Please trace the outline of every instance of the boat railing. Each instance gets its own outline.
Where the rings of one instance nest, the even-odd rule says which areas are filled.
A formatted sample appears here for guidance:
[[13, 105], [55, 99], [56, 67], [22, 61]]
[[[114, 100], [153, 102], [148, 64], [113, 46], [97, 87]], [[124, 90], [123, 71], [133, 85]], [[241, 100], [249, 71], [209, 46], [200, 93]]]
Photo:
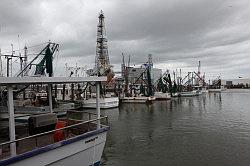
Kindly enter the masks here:
[[89, 120], [75, 119], [69, 116], [68, 117], [63, 119], [59, 119], [58, 122], [65, 124], [65, 126], [60, 128], [45, 132], [29, 136], [22, 138], [17, 139], [14, 141], [10, 141], [3, 143], [0, 144], [0, 160], [10, 158], [8, 157], [13, 157], [13, 153], [11, 156], [11, 146], [16, 146], [16, 155], [23, 154], [30, 151], [50, 145], [51, 145], [58, 142], [70, 139], [83, 134], [86, 133], [96, 130], [98, 125], [97, 125], [99, 121], [100, 123], [100, 128], [107, 127], [108, 121], [108, 120], [107, 116], [101, 116], [100, 118], [96, 118], [96, 114], [87, 112], [78, 111], [74, 111], [72, 112], [82, 113], [83, 115], [87, 115], [88, 119]]

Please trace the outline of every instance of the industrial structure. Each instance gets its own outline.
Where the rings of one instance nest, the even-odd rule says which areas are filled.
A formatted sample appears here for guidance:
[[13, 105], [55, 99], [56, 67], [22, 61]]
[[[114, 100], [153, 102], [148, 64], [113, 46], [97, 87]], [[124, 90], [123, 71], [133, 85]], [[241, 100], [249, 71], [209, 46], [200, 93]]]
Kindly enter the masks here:
[[99, 18], [99, 21], [97, 27], [97, 39], [96, 50], [95, 65], [94, 69], [88, 71], [89, 75], [107, 75], [112, 72], [111, 71], [112, 66], [110, 65], [108, 49], [108, 45], [107, 42], [108, 42], [106, 34], [104, 18], [105, 18], [104, 15], [103, 11], [101, 11], [98, 18]]
[[123, 95], [128, 96], [133, 96], [137, 94], [144, 93], [144, 89], [146, 90], [145, 95], [149, 96], [153, 95], [153, 87], [156, 81], [160, 79], [162, 76], [162, 70], [153, 67], [152, 54], [150, 54], [149, 53], [147, 62], [138, 67], [131, 67], [130, 64], [130, 55], [127, 64], [125, 64], [124, 56], [122, 53], [123, 59], [123, 61], [121, 65], [122, 74], [121, 81], [124, 81], [124, 87], [123, 87], [125, 94]]
[[221, 85], [222, 85], [228, 88], [250, 88], [250, 79], [246, 79], [240, 78], [238, 79], [222, 79], [221, 81]]

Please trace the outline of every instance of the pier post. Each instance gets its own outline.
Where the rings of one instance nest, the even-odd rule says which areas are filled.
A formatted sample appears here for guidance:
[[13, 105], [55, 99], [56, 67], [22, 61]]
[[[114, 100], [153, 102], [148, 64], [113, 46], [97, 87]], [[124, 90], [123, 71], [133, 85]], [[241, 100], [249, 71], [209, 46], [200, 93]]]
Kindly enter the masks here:
[[72, 82], [71, 87], [71, 101], [74, 101], [74, 84]]
[[99, 119], [97, 122], [97, 129], [101, 128], [100, 127], [100, 83], [98, 82], [96, 82], [96, 107], [97, 115], [97, 119]]
[[[13, 94], [13, 88], [10, 86], [7, 87], [8, 95], [8, 105], [9, 121], [9, 133], [10, 141], [15, 141], [15, 122], [14, 111]], [[11, 156], [15, 156], [16, 154], [16, 144], [15, 142], [10, 144], [10, 150]]]
[[55, 84], [54, 89], [55, 87], [54, 92], [55, 90], [55, 95], [54, 93], [56, 100], [57, 98], [57, 84]]
[[67, 85], [63, 84], [63, 89], [62, 100], [65, 100], [65, 86]]
[[50, 113], [53, 113], [53, 109], [52, 100], [52, 84], [48, 84], [48, 93], [49, 107]]

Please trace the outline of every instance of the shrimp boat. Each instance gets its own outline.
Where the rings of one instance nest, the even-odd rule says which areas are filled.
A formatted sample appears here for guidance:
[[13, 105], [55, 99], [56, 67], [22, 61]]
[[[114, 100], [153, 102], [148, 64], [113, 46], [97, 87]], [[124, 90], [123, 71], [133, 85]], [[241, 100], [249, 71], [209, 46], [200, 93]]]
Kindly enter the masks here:
[[201, 93], [201, 91], [193, 90], [194, 91], [182, 92], [181, 91], [180, 96], [183, 97], [188, 97], [199, 96]]
[[124, 97], [120, 99], [122, 103], [152, 103], [155, 99], [156, 101], [156, 98], [152, 96], [147, 97], [145, 96], [139, 96], [137, 97]]
[[180, 92], [174, 93], [171, 95], [174, 97], [189, 97], [198, 96], [202, 94], [202, 92], [197, 90], [193, 90], [193, 91]]
[[219, 88], [212, 88], [208, 90], [209, 92], [218, 93], [219, 93], [226, 90], [224, 86], [220, 86]]
[[[115, 108], [119, 106], [119, 99], [118, 97], [114, 97], [108, 96], [110, 97], [104, 96], [106, 97], [101, 97], [100, 100], [100, 108], [102, 109]], [[90, 99], [83, 100], [82, 103], [82, 107], [85, 108], [96, 108], [96, 98], [88, 98]]]
[[223, 90], [220, 89], [210, 89], [207, 91], [212, 92], [217, 93], [215, 92], [219, 93]]
[[180, 95], [182, 97], [189, 97], [198, 96], [198, 95], [197, 91], [190, 91], [186, 92], [181, 92]]
[[157, 100], [170, 100], [171, 99], [171, 95], [170, 94], [166, 92], [167, 93], [160, 92], [156, 92], [155, 91], [154, 96], [156, 99]]
[[[0, 86], [4, 86], [7, 88], [8, 104], [9, 132], [9, 141], [0, 144], [0, 165], [3, 166], [7, 165], [14, 166], [25, 166], [30, 165], [43, 166], [47, 165], [56, 166], [62, 165], [87, 166], [96, 166], [100, 165], [101, 156], [103, 151], [106, 140], [106, 135], [109, 129], [109, 127], [100, 122], [108, 118], [106, 117], [100, 117], [100, 83], [106, 81], [107, 77], [3, 77], [0, 82]], [[80, 83], [81, 82], [96, 82], [96, 90], [97, 94], [96, 101], [97, 114], [85, 113], [87, 118], [81, 118], [85, 120], [77, 120], [72, 118], [58, 119], [52, 108], [52, 95], [51, 90], [52, 84]], [[50, 113], [30, 116], [28, 125], [24, 125], [25, 129], [21, 132], [16, 129], [13, 96], [13, 87], [17, 85], [26, 85], [29, 84], [48, 84], [48, 94]]]

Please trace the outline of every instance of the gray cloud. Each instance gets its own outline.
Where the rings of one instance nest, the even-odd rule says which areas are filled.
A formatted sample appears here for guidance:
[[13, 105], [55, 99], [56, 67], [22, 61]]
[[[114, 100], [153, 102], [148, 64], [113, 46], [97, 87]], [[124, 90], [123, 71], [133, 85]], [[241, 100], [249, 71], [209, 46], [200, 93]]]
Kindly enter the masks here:
[[3, 51], [9, 51], [11, 42], [17, 47], [17, 35], [20, 35], [21, 48], [25, 44], [32, 45], [50, 40], [60, 44], [60, 53], [57, 64], [57, 74], [63, 74], [65, 62], [75, 65], [76, 62], [83, 65], [94, 66], [97, 18], [99, 12], [102, 8], [106, 17], [106, 26], [111, 63], [115, 65], [115, 69], [119, 69], [121, 61], [121, 53], [130, 54], [132, 63], [137, 64], [147, 61], [147, 54], [152, 53], [155, 65], [167, 69], [175, 70], [177, 68], [183, 68], [183, 70], [196, 70], [197, 66], [198, 60], [202, 60], [202, 69], [210, 76], [221, 74], [225, 77], [234, 77], [239, 75], [250, 76], [246, 71], [250, 69], [248, 63], [250, 59], [248, 54], [250, 50], [249, 46], [250, 42], [250, 31], [249, 29], [250, 21], [248, 17], [250, 13], [250, 2], [247, 0], [232, 1], [228, 0], [191, 0], [187, 1], [179, 0], [129, 0], [125, 1], [119, 0], [90, 0], [84, 1], [76, 0], [72, 1], [62, 0], [60, 2], [53, 0], [30, 1], [32, 0], [11, 1], [4, 0], [0, 2], [0, 24], [1, 28], [0, 35], [0, 46]]

